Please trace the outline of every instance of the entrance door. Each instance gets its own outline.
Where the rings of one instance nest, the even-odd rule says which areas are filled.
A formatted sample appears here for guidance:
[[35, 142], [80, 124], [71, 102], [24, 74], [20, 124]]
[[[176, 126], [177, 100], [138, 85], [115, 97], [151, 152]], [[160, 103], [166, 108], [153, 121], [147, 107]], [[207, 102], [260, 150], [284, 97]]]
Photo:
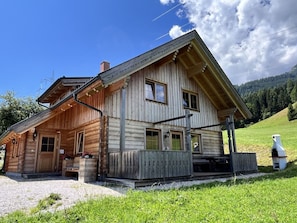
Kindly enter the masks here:
[[55, 136], [51, 135], [43, 135], [40, 137], [39, 146], [38, 165], [37, 171], [40, 172], [54, 172], [55, 160]]

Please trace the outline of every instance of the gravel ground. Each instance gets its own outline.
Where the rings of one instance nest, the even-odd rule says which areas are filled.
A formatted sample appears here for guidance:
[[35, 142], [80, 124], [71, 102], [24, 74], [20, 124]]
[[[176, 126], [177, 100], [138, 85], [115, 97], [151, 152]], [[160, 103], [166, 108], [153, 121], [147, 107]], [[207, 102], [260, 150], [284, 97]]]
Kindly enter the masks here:
[[[49, 211], [53, 211], [68, 208], [77, 202], [86, 200], [90, 198], [106, 196], [123, 196], [130, 188], [119, 186], [101, 186], [105, 183], [95, 182], [97, 183], [82, 183], [70, 178], [60, 177], [54, 177], [40, 178], [31, 180], [20, 178], [1, 176], [0, 174], [0, 216], [4, 215], [17, 210], [29, 210], [37, 205], [39, 200], [46, 198], [52, 193], [59, 194], [63, 200], [57, 201], [60, 205], [56, 207], [52, 207]], [[165, 184], [157, 184], [150, 186], [138, 188], [136, 189], [145, 191], [156, 190], [165, 190], [174, 188], [177, 189], [181, 187], [186, 187], [213, 182], [215, 181], [222, 182], [229, 180], [236, 180], [230, 176], [229, 178], [223, 178], [204, 180], [200, 180], [176, 182]], [[236, 179], [251, 178], [262, 176], [264, 173], [257, 173], [253, 174], [236, 176]]]
[[62, 210], [75, 204], [76, 202], [85, 200], [89, 198], [107, 196], [121, 196], [125, 194], [128, 189], [124, 187], [105, 187], [100, 185], [99, 182], [93, 184], [87, 183], [82, 183], [70, 178], [58, 177], [50, 177], [34, 179], [25, 179], [18, 177], [8, 177], [0, 175], [0, 216], [4, 215], [17, 210], [29, 210], [37, 205], [39, 200], [46, 198], [52, 193], [55, 193], [60, 195], [62, 199], [58, 201], [59, 206], [53, 207], [48, 211]]

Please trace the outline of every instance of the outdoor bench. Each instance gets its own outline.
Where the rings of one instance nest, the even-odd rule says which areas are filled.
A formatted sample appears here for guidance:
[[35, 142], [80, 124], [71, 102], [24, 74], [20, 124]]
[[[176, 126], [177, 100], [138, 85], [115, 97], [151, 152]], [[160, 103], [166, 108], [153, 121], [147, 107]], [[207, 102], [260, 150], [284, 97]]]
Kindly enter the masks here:
[[193, 156], [192, 161], [194, 169], [194, 172], [208, 171], [213, 172], [224, 170], [228, 170], [229, 156]]
[[85, 182], [92, 182], [96, 181], [97, 169], [97, 159], [95, 158], [87, 158], [75, 157], [74, 159], [64, 160], [63, 159], [62, 172], [62, 176], [66, 176], [73, 175], [74, 172], [77, 176], [78, 181]]

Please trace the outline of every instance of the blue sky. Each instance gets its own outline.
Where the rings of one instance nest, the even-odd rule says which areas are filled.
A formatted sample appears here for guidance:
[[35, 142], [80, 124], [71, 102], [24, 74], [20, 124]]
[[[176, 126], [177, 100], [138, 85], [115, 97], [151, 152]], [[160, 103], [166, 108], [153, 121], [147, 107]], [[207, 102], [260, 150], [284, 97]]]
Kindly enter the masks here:
[[[289, 70], [293, 65], [297, 64], [297, 8], [294, 0], [265, 0], [260, 1], [236, 0], [232, 1], [224, 0], [113, 0], [104, 1], [92, 0], [0, 0], [0, 26], [1, 30], [0, 41], [0, 96], [9, 91], [14, 91], [17, 97], [31, 97], [35, 98], [42, 94], [51, 83], [61, 76], [94, 76], [98, 74], [100, 63], [104, 60], [108, 61], [114, 66], [147, 51], [191, 30], [196, 29], [222, 67], [232, 83], [239, 84], [266, 76], [275, 75]], [[287, 2], [282, 6], [280, 2]]]

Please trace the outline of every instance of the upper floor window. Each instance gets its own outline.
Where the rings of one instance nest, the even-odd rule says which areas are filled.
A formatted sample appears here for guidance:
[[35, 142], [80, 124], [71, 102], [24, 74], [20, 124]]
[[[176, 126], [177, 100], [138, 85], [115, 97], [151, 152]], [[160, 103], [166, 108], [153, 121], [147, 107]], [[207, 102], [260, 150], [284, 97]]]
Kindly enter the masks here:
[[199, 94], [191, 92], [185, 91], [183, 91], [183, 104], [184, 108], [192, 109], [195, 110], [199, 110], [198, 95]]
[[146, 80], [145, 83], [145, 98], [148, 100], [150, 100], [162, 103], [166, 103], [167, 101], [167, 88], [166, 84], [164, 84], [154, 81], [150, 80]]

